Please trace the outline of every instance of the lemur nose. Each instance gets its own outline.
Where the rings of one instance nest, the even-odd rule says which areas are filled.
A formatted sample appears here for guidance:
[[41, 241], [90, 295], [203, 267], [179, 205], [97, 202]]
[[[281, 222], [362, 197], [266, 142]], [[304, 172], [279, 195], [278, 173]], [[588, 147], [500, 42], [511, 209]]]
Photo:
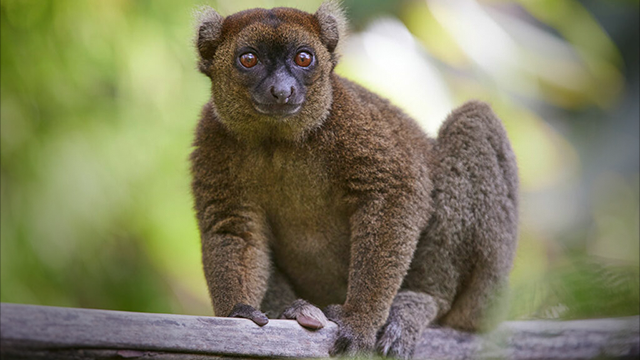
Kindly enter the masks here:
[[290, 88], [284, 87], [286, 86], [276, 88], [275, 86], [272, 86], [270, 91], [273, 96], [276, 100], [276, 102], [280, 104], [284, 104], [288, 102], [290, 98], [294, 91], [294, 87], [292, 85]]

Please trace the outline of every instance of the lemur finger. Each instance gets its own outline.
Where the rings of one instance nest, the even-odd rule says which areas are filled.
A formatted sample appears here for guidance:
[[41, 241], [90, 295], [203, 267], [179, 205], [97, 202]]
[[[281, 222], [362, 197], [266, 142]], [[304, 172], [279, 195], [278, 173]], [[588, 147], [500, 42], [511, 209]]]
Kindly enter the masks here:
[[228, 317], [236, 317], [250, 319], [255, 323], [260, 326], [264, 326], [269, 322], [267, 316], [263, 313], [249, 305], [238, 303], [234, 307]]

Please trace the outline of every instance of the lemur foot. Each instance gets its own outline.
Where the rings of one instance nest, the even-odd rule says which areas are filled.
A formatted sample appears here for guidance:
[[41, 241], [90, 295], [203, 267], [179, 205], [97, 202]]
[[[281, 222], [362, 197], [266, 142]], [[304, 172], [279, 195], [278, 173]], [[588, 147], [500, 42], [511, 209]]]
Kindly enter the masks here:
[[304, 300], [300, 299], [294, 301], [290, 307], [285, 310], [281, 316], [281, 318], [288, 319], [295, 319], [303, 327], [314, 330], [325, 327], [328, 321], [324, 314], [320, 309]]

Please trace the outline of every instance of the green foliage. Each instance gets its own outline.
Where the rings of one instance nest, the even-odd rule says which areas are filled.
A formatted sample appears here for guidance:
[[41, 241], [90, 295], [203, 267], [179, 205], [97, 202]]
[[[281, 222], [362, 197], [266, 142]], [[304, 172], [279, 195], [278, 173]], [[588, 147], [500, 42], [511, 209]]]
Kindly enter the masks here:
[[209, 312], [199, 264], [199, 241], [189, 194], [188, 156], [193, 128], [201, 106], [207, 99], [208, 83], [195, 69], [195, 54], [191, 44], [193, 4], [166, 2], [107, 2], [45, 1], [40, 2], [2, 1], [2, 301], [162, 312]]
[[512, 291], [510, 318], [547, 318], [578, 319], [590, 317], [614, 317], [638, 314], [638, 306], [640, 299], [637, 285], [640, 280], [639, 268], [635, 266], [612, 264], [603, 259], [587, 258], [580, 254], [566, 257], [562, 264], [557, 264], [539, 279], [522, 282], [514, 285]]

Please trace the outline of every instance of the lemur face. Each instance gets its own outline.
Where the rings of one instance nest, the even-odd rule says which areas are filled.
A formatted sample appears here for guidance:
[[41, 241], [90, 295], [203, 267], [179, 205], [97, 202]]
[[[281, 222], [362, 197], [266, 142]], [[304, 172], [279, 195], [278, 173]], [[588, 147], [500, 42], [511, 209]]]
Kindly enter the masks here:
[[[212, 99], [218, 116], [223, 123], [236, 132], [270, 132], [265, 129], [266, 124], [274, 129], [285, 126], [293, 132], [300, 131], [316, 126], [326, 118], [332, 101], [330, 75], [336, 63], [336, 57], [333, 53], [338, 39], [337, 27], [327, 29], [315, 15], [288, 8], [256, 9], [240, 12], [211, 23], [203, 22], [199, 31], [198, 46], [201, 57], [200, 69], [212, 79]], [[326, 36], [335, 29], [335, 36]]]

